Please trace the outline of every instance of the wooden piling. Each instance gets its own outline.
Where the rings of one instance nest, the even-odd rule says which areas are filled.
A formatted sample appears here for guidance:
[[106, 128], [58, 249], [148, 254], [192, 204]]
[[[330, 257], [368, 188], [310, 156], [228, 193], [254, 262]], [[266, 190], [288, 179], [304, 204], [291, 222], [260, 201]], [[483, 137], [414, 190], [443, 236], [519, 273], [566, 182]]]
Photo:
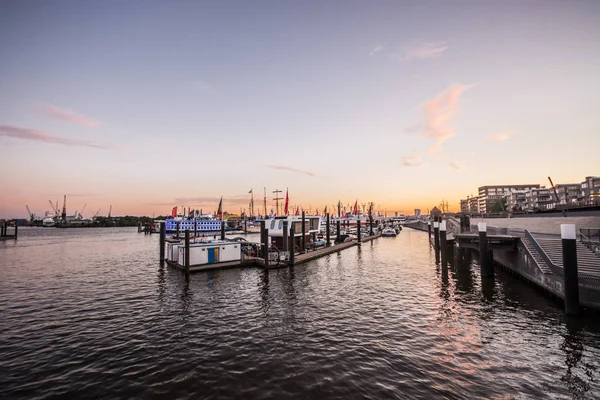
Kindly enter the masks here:
[[326, 222], [326, 245], [328, 248], [331, 244], [330, 243], [330, 213], [327, 213]]
[[138, 221], [138, 233], [141, 233], [142, 229], [142, 222], [140, 221]]
[[442, 270], [447, 270], [447, 261], [448, 263], [447, 254], [447, 242], [446, 221], [442, 221], [440, 224], [439, 231], [440, 240], [441, 260]]
[[186, 274], [189, 274], [190, 270], [190, 232], [187, 228], [185, 231], [185, 239], [184, 262], [185, 270]]
[[225, 221], [223, 220], [221, 220], [221, 235], [220, 233], [221, 240], [225, 240]]
[[428, 221], [427, 225], [428, 227], [428, 237], [430, 241], [431, 238], [431, 221]]
[[434, 249], [435, 253], [436, 263], [439, 262], [440, 255], [440, 251], [439, 230], [439, 222], [437, 222], [437, 218], [436, 218], [433, 223], [434, 241]]
[[576, 236], [576, 229], [574, 224], [561, 224], [561, 236], [562, 246], [564, 281], [564, 293], [565, 313], [568, 315], [575, 315], [579, 313], [579, 296], [578, 273], [577, 257]]
[[336, 243], [339, 243], [340, 241], [340, 235], [341, 227], [340, 225], [341, 223], [339, 219], [336, 222], [337, 233], [336, 236]]
[[179, 230], [180, 224], [180, 222], [178, 221], [176, 221], [176, 238], [179, 239], [180, 237], [180, 232], [179, 234], [180, 228]]
[[305, 217], [305, 211], [302, 211], [302, 242], [301, 240], [302, 246], [301, 252], [303, 255], [306, 251], [306, 236]]
[[266, 227], [266, 221], [262, 220], [264, 221], [261, 221], [261, 243], [262, 257], [264, 260], [264, 265], [266, 269], [268, 266], [268, 256], [269, 252], [268, 245], [268, 231]]
[[370, 236], [373, 236], [374, 235], [373, 224], [373, 217], [371, 216], [369, 216], [370, 232]]
[[159, 240], [160, 252], [160, 259], [159, 257], [160, 262], [164, 262], [165, 258], [165, 249], [166, 229], [165, 222], [161, 220], [160, 225], [160, 236]]
[[291, 222], [289, 238], [290, 243], [289, 244], [290, 257], [289, 260], [289, 265], [293, 266], [295, 262], [295, 222]]
[[361, 226], [360, 219], [358, 219], [357, 222], [357, 241], [358, 245], [361, 245]]
[[194, 218], [194, 236], [196, 239], [197, 235], [197, 218]]
[[14, 235], [14, 240], [17, 240], [18, 238], [18, 225], [15, 224]]
[[490, 262], [490, 259], [493, 260], [493, 254], [491, 257], [488, 253], [487, 242], [487, 228], [486, 223], [478, 223], [479, 237], [479, 260], [481, 275], [483, 277], [494, 276], [493, 262]]
[[289, 233], [288, 228], [288, 222], [286, 218], [283, 222], [282, 228], [283, 230], [283, 251], [288, 251], [288, 247], [289, 243], [288, 236]]

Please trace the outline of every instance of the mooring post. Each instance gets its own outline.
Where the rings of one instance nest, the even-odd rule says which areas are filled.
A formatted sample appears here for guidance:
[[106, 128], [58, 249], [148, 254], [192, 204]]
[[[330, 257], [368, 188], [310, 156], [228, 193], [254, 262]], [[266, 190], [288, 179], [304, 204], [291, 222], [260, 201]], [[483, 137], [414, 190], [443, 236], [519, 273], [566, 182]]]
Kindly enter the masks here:
[[336, 222], [337, 233], [336, 234], [336, 241], [334, 242], [339, 243], [340, 241], [340, 223], [341, 223], [339, 219]]
[[244, 233], [247, 234], [247, 218], [248, 217], [244, 216]]
[[176, 238], [179, 239], [180, 237], [180, 221], [176, 221]]
[[565, 313], [568, 315], [574, 315], [579, 313], [579, 297], [578, 274], [576, 236], [576, 228], [574, 224], [561, 224], [561, 234], [563, 261], [564, 283], [564, 293]]
[[327, 213], [326, 220], [326, 246], [329, 247], [330, 245], [330, 215], [331, 214]]
[[18, 236], [18, 225], [15, 224], [14, 236], [14, 240], [17, 240]]
[[302, 246], [301, 253], [303, 253], [303, 255], [306, 251], [306, 238], [305, 219], [305, 212], [303, 209], [302, 214]]
[[428, 229], [428, 237], [430, 241], [431, 238], [431, 221], [428, 221], [427, 225]]
[[288, 251], [288, 246], [289, 242], [288, 237], [289, 232], [288, 229], [288, 222], [286, 218], [283, 222], [282, 228], [283, 230], [283, 251]]
[[268, 232], [266, 226], [266, 221], [262, 220], [264, 221], [261, 221], [261, 246], [262, 254], [264, 261], [264, 267], [268, 269], [268, 258], [269, 254], [268, 243]]
[[194, 218], [194, 236], [196, 239], [197, 235], [197, 218]]
[[138, 221], [138, 232], [139, 234], [142, 230], [142, 222], [140, 221]]
[[360, 219], [357, 219], [357, 239], [359, 246], [361, 243], [361, 224]]
[[483, 277], [489, 276], [493, 276], [494, 273], [493, 268], [493, 263], [489, 261], [493, 260], [488, 253], [487, 240], [487, 224], [482, 222], [478, 223], [479, 239], [479, 260], [481, 275]]
[[190, 234], [189, 229], [185, 229], [185, 251], [184, 260], [185, 270], [186, 274], [189, 274], [190, 266]]
[[369, 218], [370, 229], [369, 227], [369, 231], [371, 237], [372, 236], [374, 235], [373, 224], [373, 219], [371, 215]]
[[436, 217], [433, 223], [434, 243], [434, 248], [436, 255], [436, 259], [439, 258], [439, 222], [437, 222], [437, 218]]
[[289, 237], [289, 250], [290, 252], [289, 265], [293, 266], [295, 262], [295, 222], [292, 221], [291, 223]]
[[441, 259], [442, 269], [447, 269], [447, 242], [446, 221], [442, 221], [441, 223], [440, 221], [439, 231], [440, 241]]
[[165, 241], [166, 235], [165, 222], [161, 220], [160, 225], [160, 237], [159, 241], [160, 251], [160, 259], [159, 257], [160, 262], [164, 262], [165, 258]]
[[225, 240], [225, 221], [223, 220], [221, 220], [221, 226], [220, 228], [221, 232], [220, 237], [221, 235], [221, 240]]

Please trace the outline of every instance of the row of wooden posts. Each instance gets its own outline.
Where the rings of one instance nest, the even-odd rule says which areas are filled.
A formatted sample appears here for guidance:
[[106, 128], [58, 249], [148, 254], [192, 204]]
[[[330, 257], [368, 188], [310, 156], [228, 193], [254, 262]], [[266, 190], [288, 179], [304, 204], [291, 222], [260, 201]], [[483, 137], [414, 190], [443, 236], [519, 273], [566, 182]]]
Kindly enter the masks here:
[[[288, 230], [288, 220], [283, 220], [283, 252], [289, 251], [288, 265], [294, 265], [296, 249], [295, 242], [295, 222], [292, 222]], [[261, 223], [260, 236], [261, 240], [260, 255], [263, 260], [265, 268], [268, 268], [269, 262], [268, 233], [266, 226], [266, 221], [262, 219]], [[160, 222], [160, 237], [159, 241], [160, 251], [160, 262], [165, 262], [165, 253], [166, 231], [165, 222]], [[190, 230], [184, 230], [184, 245], [185, 247], [184, 266], [186, 273], [189, 273], [189, 267]], [[302, 254], [307, 251], [306, 242], [306, 216], [304, 210], [302, 213], [301, 226], [302, 232], [300, 252]], [[327, 212], [326, 221], [326, 247], [331, 246], [330, 231], [330, 214]], [[357, 236], [358, 244], [361, 245], [361, 224], [359, 219], [357, 222]], [[337, 232], [336, 243], [340, 242], [341, 223], [338, 219], [336, 228]], [[225, 221], [221, 221], [221, 240], [225, 240]], [[373, 235], [373, 222], [371, 218], [370, 223], [370, 235]], [[179, 238], [179, 222], [177, 222], [176, 229], [176, 237]], [[142, 231], [141, 222], [138, 226], [138, 232]], [[194, 229], [194, 238], [198, 232]]]
[[[561, 224], [561, 238], [563, 262], [563, 273], [564, 295], [565, 313], [569, 315], [575, 315], [579, 313], [579, 292], [577, 258], [576, 233], [576, 228], [574, 224]], [[441, 217], [434, 217], [433, 225], [435, 258], [438, 264], [441, 259], [442, 272], [447, 274], [448, 256], [448, 252], [454, 252], [454, 260], [456, 266], [466, 263], [470, 258], [466, 248], [447, 246], [447, 230], [446, 221], [443, 221]], [[488, 249], [487, 234], [487, 224], [482, 222], [478, 224], [479, 238], [479, 257], [480, 273], [482, 278], [494, 277], [494, 266], [493, 249]], [[432, 223], [428, 221], [428, 230], [429, 238], [431, 238], [431, 231]]]
[[14, 227], [14, 234], [10, 235], [8, 233], [8, 225], [6, 221], [3, 221], [0, 225], [0, 238], [6, 239], [10, 239], [11, 238], [15, 240], [17, 240], [18, 236], [18, 227], [16, 224]]

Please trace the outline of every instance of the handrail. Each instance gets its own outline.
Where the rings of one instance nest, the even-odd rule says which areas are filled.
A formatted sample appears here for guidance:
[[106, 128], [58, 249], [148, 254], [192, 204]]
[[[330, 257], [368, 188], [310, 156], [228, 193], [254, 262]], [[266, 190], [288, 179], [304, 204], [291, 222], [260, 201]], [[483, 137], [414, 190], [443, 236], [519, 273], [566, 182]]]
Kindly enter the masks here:
[[580, 242], [583, 244], [597, 256], [600, 258], [600, 245], [598, 245], [580, 231]]
[[561, 268], [552, 261], [537, 241], [531, 234], [528, 230], [525, 230], [525, 236], [529, 239], [536, 249], [540, 255], [548, 265], [553, 271], [554, 272], [562, 275], [563, 271], [563, 269]]

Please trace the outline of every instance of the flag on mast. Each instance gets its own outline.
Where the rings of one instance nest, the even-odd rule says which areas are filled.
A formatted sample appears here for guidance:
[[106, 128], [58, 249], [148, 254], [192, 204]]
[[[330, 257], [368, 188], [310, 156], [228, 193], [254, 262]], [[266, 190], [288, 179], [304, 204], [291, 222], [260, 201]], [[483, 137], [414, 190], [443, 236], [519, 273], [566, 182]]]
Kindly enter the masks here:
[[356, 201], [354, 206], [353, 213], [354, 215], [358, 215], [357, 200]]
[[173, 206], [172, 213], [172, 218], [176, 218], [177, 214], [177, 206], [175, 206], [174, 208]]
[[288, 204], [289, 206], [289, 200], [288, 191], [286, 187], [286, 195], [284, 209], [284, 215], [289, 215]]
[[217, 215], [218, 219], [223, 220], [222, 205], [222, 195], [221, 197], [218, 208]]

